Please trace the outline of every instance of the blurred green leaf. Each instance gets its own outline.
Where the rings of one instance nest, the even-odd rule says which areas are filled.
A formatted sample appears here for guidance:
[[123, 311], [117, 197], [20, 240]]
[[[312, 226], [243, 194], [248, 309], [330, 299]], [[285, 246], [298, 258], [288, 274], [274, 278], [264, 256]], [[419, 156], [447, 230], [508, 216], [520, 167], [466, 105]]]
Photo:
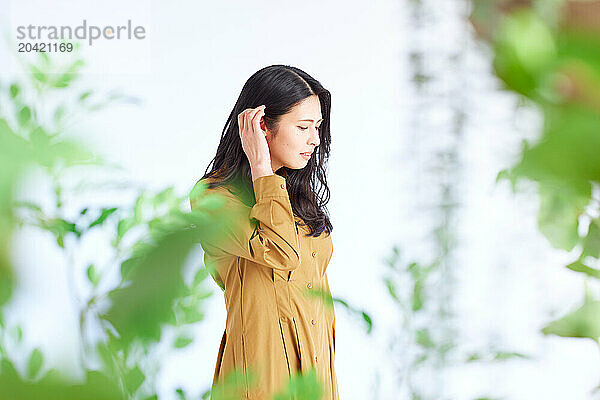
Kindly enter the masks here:
[[407, 265], [407, 271], [410, 272], [411, 276], [413, 280], [419, 280], [423, 277], [421, 265], [415, 262], [412, 262]]
[[199, 198], [193, 199], [194, 209], [205, 210], [215, 210], [219, 209], [224, 205], [226, 200], [222, 196], [214, 194], [208, 194], [210, 195], [205, 195]]
[[38, 67], [34, 65], [30, 65], [29, 67], [31, 73], [35, 79], [39, 82], [43, 84], [47, 83], [48, 79], [48, 76], [44, 73], [42, 73]]
[[30, 133], [30, 141], [35, 149], [42, 149], [49, 146], [50, 141], [52, 137], [46, 133], [42, 127], [38, 126]]
[[84, 383], [76, 383], [62, 376], [59, 372], [52, 370], [37, 382], [29, 382], [22, 380], [13, 365], [6, 359], [0, 359], [0, 400], [34, 399], [55, 400], [79, 400], [83, 399], [106, 400], [112, 400], [125, 399], [118, 388], [118, 384], [98, 371], [86, 371], [86, 378]]
[[188, 194], [188, 198], [193, 202], [194, 202], [198, 199], [202, 198], [207, 188], [207, 186], [204, 182], [200, 181], [198, 181], [193, 187]]
[[147, 200], [146, 194], [143, 191], [138, 197], [135, 204], [134, 209], [134, 215], [133, 219], [137, 225], [138, 224], [141, 223], [144, 217], [144, 207], [146, 206]]
[[597, 149], [600, 148], [600, 136], [598, 126], [600, 126], [600, 115], [596, 115], [584, 110], [569, 106], [560, 108], [548, 106], [544, 111], [545, 119], [544, 136], [534, 145], [524, 150], [521, 161], [512, 169], [515, 174], [538, 182], [551, 191], [561, 191], [565, 197], [573, 197], [577, 204], [590, 198], [591, 190], [591, 181], [600, 182], [600, 163]]
[[31, 202], [23, 201], [18, 201], [20, 202], [15, 202], [14, 205], [16, 207], [24, 207], [36, 212], [39, 216], [40, 215], [42, 214], [42, 210], [40, 206]]
[[600, 258], [600, 223], [598, 219], [596, 219], [591, 221], [589, 228], [588, 233], [584, 240], [583, 250], [582, 257], [591, 256], [596, 258]]
[[10, 96], [13, 100], [15, 98], [19, 95], [20, 91], [20, 88], [18, 84], [14, 83], [10, 85], [9, 92]]
[[431, 348], [435, 347], [435, 343], [432, 340], [430, 336], [429, 332], [426, 328], [422, 328], [415, 331], [416, 338], [416, 342], [421, 346], [427, 348]]
[[304, 374], [297, 374], [291, 377], [285, 390], [273, 396], [273, 400], [288, 400], [291, 398], [298, 400], [319, 400], [323, 398], [324, 392], [323, 383], [318, 380], [314, 368]]
[[567, 268], [577, 272], [585, 273], [586, 274], [597, 279], [600, 279], [600, 270], [592, 268], [586, 265], [580, 260], [578, 260], [566, 266]]
[[418, 281], [414, 281], [413, 287], [412, 298], [412, 310], [415, 311], [422, 309], [423, 305], [423, 282], [420, 280], [416, 280]]
[[49, 161], [47, 165], [52, 165], [55, 161], [60, 160], [64, 161], [67, 165], [86, 164], [94, 161], [94, 157], [92, 153], [83, 146], [73, 141], [68, 141], [64, 140], [51, 144], [45, 151], [44, 155], [47, 159]]
[[590, 338], [597, 342], [600, 335], [600, 301], [586, 299], [583, 305], [559, 319], [551, 322], [542, 329], [542, 333], [547, 335], [552, 334], [564, 337], [569, 337]]
[[194, 277], [192, 285], [194, 287], [196, 287], [203, 283], [208, 277], [208, 272], [205, 268], [199, 267]]
[[517, 358], [526, 359], [530, 359], [531, 357], [526, 355], [522, 353], [514, 352], [507, 352], [497, 351], [495, 352], [494, 353], [494, 359], [499, 360], [503, 360]]
[[79, 59], [74, 62], [69, 66], [65, 72], [61, 74], [52, 82], [52, 86], [59, 88], [64, 88], [68, 87], [71, 82], [79, 76], [78, 71], [84, 64], [83, 60]]
[[549, 28], [542, 19], [538, 16], [534, 10], [524, 8], [515, 11], [505, 17], [499, 29], [497, 40], [512, 50], [516, 59], [523, 69], [532, 74], [536, 74], [541, 73], [557, 54], [556, 44], [554, 42], [553, 36]]
[[127, 217], [121, 220], [120, 220], [117, 226], [117, 231], [116, 242], [114, 242], [118, 245], [121, 241], [127, 232], [134, 226], [135, 226], [135, 222], [132, 217]]
[[518, 177], [514, 175], [510, 169], [504, 169], [500, 171], [499, 171], [496, 177], [495, 181], [498, 182], [502, 180], [507, 180], [510, 182], [512, 191], [516, 193], [517, 178]]
[[175, 200], [175, 195], [174, 188], [172, 187], [168, 187], [160, 192], [154, 196], [153, 202], [154, 206], [157, 206], [165, 202], [171, 202], [174, 198]]
[[89, 229], [97, 225], [101, 225], [108, 217], [116, 211], [117, 211], [117, 207], [113, 207], [111, 208], [103, 208], [101, 212], [101, 215], [89, 225]]
[[181, 306], [181, 310], [183, 313], [183, 317], [181, 321], [182, 324], [192, 324], [204, 320], [204, 314], [198, 309], [199, 305], [197, 304], [187, 306]]
[[109, 294], [113, 304], [103, 317], [111, 322], [119, 334], [122, 343], [126, 345], [136, 338], [156, 341], [160, 340], [162, 324], [173, 319], [173, 308], [174, 300], [183, 295], [185, 287], [182, 274], [182, 267], [189, 253], [196, 242], [197, 234], [190, 226], [189, 222], [160, 229], [162, 234], [155, 237], [151, 243], [145, 243], [138, 245], [132, 256], [122, 264], [122, 272], [131, 283], [128, 287], [114, 289]]
[[100, 341], [95, 346], [97, 353], [103, 365], [103, 369], [107, 372], [109, 376], [115, 376], [115, 368], [113, 358], [113, 351], [110, 346], [110, 342], [104, 342]]
[[146, 378], [141, 369], [137, 366], [127, 371], [125, 379], [126, 384], [128, 392], [132, 394], [136, 392], [138, 388], [139, 388]]
[[255, 386], [256, 376], [252, 372], [241, 367], [236, 367], [229, 372], [226, 376], [219, 381], [216, 382], [210, 391], [210, 400], [239, 400], [245, 396], [245, 380], [248, 379], [248, 385], [251, 387]]
[[39, 349], [35, 348], [30, 355], [27, 365], [27, 375], [30, 379], [34, 379], [37, 375], [41, 369], [43, 362], [43, 355]]
[[99, 281], [99, 276], [95, 267], [94, 264], [90, 264], [87, 269], [87, 274], [88, 280], [94, 285], [92, 286], [97, 286], [97, 285]]
[[75, 223], [72, 223], [60, 218], [50, 218], [48, 219], [43, 219], [38, 221], [38, 225], [42, 228], [54, 234], [56, 237], [57, 242], [60, 247], [64, 249], [64, 238], [66, 234], [70, 233], [74, 233], [78, 238], [81, 237], [81, 232], [77, 228]]
[[177, 348], [183, 348], [187, 346], [192, 343], [193, 343], [193, 339], [189, 337], [185, 336], [181, 336], [177, 337], [174, 343], [174, 347]]
[[89, 90], [80, 94], [79, 98], [78, 99], [79, 102], [83, 102], [94, 92], [90, 90]]
[[572, 250], [579, 240], [578, 231], [578, 217], [588, 201], [584, 198], [576, 198], [572, 196], [565, 195], [564, 191], [559, 191], [541, 184], [539, 187], [540, 201], [540, 206], [538, 214], [538, 225], [540, 230], [548, 240], [552, 246], [569, 251]]
[[482, 354], [478, 353], [470, 353], [469, 355], [468, 353], [465, 359], [465, 362], [469, 362], [478, 361], [484, 359], [484, 357]]
[[66, 113], [66, 107], [63, 105], [61, 105], [57, 107], [54, 112], [54, 122], [57, 123], [63, 119]]
[[13, 328], [12, 328], [11, 332], [12, 336], [16, 342], [21, 342], [23, 337], [23, 333], [22, 328], [20, 325], [18, 325]]
[[392, 279], [388, 278], [385, 278], [384, 280], [389, 293], [394, 300], [398, 302], [401, 302], [401, 300], [398, 296], [396, 290], [395, 284]]
[[399, 246], [393, 246], [392, 251], [392, 255], [385, 259], [384, 262], [386, 265], [393, 269], [396, 269], [398, 262], [400, 258], [400, 251], [398, 247]]
[[23, 106], [18, 113], [17, 118], [18, 122], [20, 126], [26, 126], [31, 120], [32, 114], [31, 109], [27, 106]]
[[367, 333], [371, 333], [373, 325], [371, 316], [365, 312], [363, 310], [361, 313], [363, 319], [367, 326]]

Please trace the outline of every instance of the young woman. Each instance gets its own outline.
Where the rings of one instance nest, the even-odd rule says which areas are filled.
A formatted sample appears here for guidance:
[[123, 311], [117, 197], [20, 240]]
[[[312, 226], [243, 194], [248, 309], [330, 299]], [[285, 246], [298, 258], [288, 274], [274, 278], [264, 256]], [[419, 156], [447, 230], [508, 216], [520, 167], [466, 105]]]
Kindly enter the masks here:
[[[234, 368], [243, 370], [241, 384], [245, 398], [266, 400], [286, 387], [289, 378], [313, 369], [324, 390], [323, 400], [339, 399], [334, 364], [335, 336], [335, 319], [326, 270], [332, 255], [331, 223], [325, 206], [330, 198], [324, 170], [330, 150], [330, 93], [316, 80], [300, 69], [284, 65], [272, 65], [256, 72], [246, 82], [224, 128], [212, 167], [197, 183], [205, 185], [206, 193], [217, 193], [225, 198], [225, 206], [208, 212], [229, 217], [234, 222], [216, 236], [205, 237], [201, 241], [205, 254], [205, 263], [214, 279], [224, 292], [227, 316], [212, 383], [222, 382]], [[199, 207], [191, 198], [191, 208]]]

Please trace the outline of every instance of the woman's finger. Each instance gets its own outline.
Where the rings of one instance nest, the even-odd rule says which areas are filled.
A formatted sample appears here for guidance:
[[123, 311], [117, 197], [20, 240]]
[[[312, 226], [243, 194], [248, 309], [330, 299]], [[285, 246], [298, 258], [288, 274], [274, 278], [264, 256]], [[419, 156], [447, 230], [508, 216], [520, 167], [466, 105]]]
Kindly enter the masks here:
[[261, 107], [256, 107], [258, 108], [252, 109], [252, 110], [248, 115], [247, 125], [246, 125], [248, 129], [251, 129], [252, 127], [253, 121], [256, 115], [261, 111]]
[[243, 111], [241, 117], [242, 123], [240, 127], [240, 136], [242, 136], [246, 130], [246, 116], [248, 113], [247, 111]]
[[240, 120], [241, 118], [240, 131], [240, 135], [241, 137], [246, 130], [247, 128], [246, 118], [251, 109], [246, 109], [239, 115], [241, 115]]
[[261, 106], [258, 111], [254, 114], [251, 121], [253, 129], [256, 134], [261, 133], [262, 133], [262, 129], [260, 127], [260, 120], [262, 116], [264, 113], [264, 108], [265, 107]]
[[253, 109], [248, 109], [245, 113], [243, 119], [244, 120], [243, 123], [244, 128], [243, 132], [246, 133], [250, 130], [251, 130], [250, 122], [249, 120], [253, 114], [255, 110]]
[[242, 112], [238, 114], [238, 128], [239, 132], [238, 133], [241, 139], [242, 136], [243, 124], [243, 116], [244, 112]]
[[259, 124], [261, 116], [262, 116], [262, 110], [260, 110], [256, 113], [255, 113], [251, 120], [251, 124], [253, 132], [257, 135], [260, 131], [260, 124]]

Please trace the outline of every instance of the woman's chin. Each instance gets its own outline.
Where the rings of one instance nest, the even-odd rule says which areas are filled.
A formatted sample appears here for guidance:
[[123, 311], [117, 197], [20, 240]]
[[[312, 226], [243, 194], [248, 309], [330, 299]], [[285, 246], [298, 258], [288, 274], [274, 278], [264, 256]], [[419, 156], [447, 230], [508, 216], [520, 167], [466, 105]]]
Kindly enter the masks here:
[[294, 168], [292, 169], [302, 169], [306, 167], [307, 167], [307, 166], [309, 162], [309, 160], [307, 160], [305, 161], [300, 163]]
[[309, 161], [302, 158], [298, 161], [296, 161], [285, 163], [284, 166], [290, 169], [302, 169], [306, 167], [308, 165]]

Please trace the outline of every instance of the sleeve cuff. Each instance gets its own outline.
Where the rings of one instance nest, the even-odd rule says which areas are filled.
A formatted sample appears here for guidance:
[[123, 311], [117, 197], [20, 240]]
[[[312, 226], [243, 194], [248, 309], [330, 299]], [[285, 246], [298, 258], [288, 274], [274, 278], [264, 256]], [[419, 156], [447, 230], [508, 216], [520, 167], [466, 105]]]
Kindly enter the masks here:
[[270, 197], [279, 197], [281, 196], [288, 197], [287, 186], [285, 177], [275, 174], [269, 175], [260, 177], [253, 181], [253, 187], [257, 203], [260, 199]]

